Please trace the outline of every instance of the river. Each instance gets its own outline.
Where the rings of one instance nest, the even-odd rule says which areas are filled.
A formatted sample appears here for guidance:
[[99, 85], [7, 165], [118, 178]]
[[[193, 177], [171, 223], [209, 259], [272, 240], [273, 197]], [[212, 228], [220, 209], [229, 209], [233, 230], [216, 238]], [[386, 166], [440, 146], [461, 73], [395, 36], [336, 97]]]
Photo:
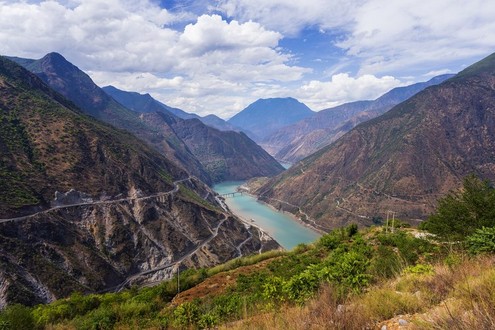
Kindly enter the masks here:
[[[248, 221], [254, 220], [253, 223], [260, 227], [278, 242], [285, 249], [290, 250], [301, 243], [311, 243], [318, 239], [321, 235], [295, 220], [288, 215], [277, 211], [260, 202], [255, 198], [246, 194], [226, 198], [225, 202], [234, 214]], [[222, 194], [235, 192], [238, 186], [243, 184], [243, 181], [232, 181], [216, 184], [213, 188], [217, 193]]]

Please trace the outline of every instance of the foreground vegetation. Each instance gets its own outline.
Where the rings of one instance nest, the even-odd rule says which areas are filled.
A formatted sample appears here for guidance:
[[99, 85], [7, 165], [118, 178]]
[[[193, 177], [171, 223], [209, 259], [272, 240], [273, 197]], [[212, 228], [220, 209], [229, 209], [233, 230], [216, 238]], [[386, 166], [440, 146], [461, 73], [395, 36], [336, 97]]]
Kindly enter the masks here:
[[[382, 327], [382, 325], [407, 324], [412, 328], [450, 329], [495, 328], [495, 257], [495, 218], [491, 217], [495, 192], [487, 182], [471, 177], [466, 179], [463, 191], [448, 196], [440, 202], [438, 211], [423, 226], [436, 236], [402, 225], [393, 232], [387, 232], [380, 227], [359, 231], [356, 225], [334, 230], [312, 245], [301, 245], [290, 252], [276, 251], [235, 260], [215, 268], [185, 271], [177, 278], [154, 287], [100, 295], [83, 295], [76, 293], [69, 298], [31, 308], [18, 305], [10, 306], [0, 314], [0, 329], [135, 329], [140, 328], [161, 329], [168, 328], [177, 329], [221, 327], [243, 329], [249, 328], [262, 329], [280, 328], [293, 329], [349, 329]], [[447, 216], [454, 217], [458, 214], [462, 216], [450, 221], [459, 221], [457, 226], [445, 225]]]

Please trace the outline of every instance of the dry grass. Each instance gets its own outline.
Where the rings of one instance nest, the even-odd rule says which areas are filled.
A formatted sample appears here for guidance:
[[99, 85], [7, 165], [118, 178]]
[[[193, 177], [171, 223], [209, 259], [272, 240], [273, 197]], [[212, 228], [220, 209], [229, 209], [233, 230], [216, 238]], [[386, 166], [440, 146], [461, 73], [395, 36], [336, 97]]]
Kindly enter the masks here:
[[360, 306], [347, 303], [339, 303], [336, 292], [331, 286], [324, 286], [320, 291], [316, 299], [312, 300], [302, 307], [291, 307], [287, 306], [282, 308], [278, 311], [255, 316], [248, 319], [225, 325], [222, 329], [280, 329], [289, 330], [322, 329], [361, 329], [370, 327], [371, 325]]
[[495, 259], [492, 255], [478, 258], [462, 258], [459, 264], [450, 266], [440, 263], [435, 266], [433, 274], [405, 274], [393, 280], [381, 284], [360, 295], [351, 297], [344, 302], [340, 301], [331, 286], [323, 287], [317, 297], [302, 307], [286, 306], [277, 311], [258, 315], [233, 323], [225, 325], [223, 329], [282, 329], [286, 330], [305, 329], [378, 329], [390, 319], [396, 318], [400, 315], [408, 320], [410, 329], [495, 329]]

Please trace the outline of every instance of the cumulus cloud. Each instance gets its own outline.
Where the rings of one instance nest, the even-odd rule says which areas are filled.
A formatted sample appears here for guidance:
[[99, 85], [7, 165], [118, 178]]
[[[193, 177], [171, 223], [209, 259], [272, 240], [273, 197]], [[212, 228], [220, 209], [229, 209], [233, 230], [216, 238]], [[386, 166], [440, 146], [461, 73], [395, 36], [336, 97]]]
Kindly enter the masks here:
[[459, 66], [459, 62], [463, 61], [468, 64], [492, 52], [495, 41], [495, 2], [490, 0], [475, 0], [467, 2], [460, 0], [435, 0], [427, 1], [405, 0], [398, 1], [378, 0], [338, 0], [334, 1], [320, 0], [294, 1], [280, 0], [221, 0], [217, 7], [231, 17], [241, 20], [252, 19], [261, 23], [265, 26], [288, 35], [296, 35], [306, 28], [315, 26], [324, 31], [338, 31], [342, 38], [327, 41], [345, 50], [349, 60], [359, 67], [359, 73], [404, 75], [408, 72], [417, 76], [442, 66], [454, 65]]
[[354, 56], [360, 59], [361, 73], [395, 72], [409, 68], [417, 71], [423, 67], [425, 71], [443, 65], [450, 64], [456, 61], [483, 57], [492, 52], [495, 41], [495, 2], [486, 0], [475, 0], [467, 2], [459, 0], [440, 0], [419, 2], [412, 0], [395, 1], [377, 0], [371, 0], [356, 9], [354, 21], [347, 39], [338, 43], [340, 47], [345, 48], [350, 56]]
[[356, 78], [350, 76], [346, 73], [340, 73], [332, 76], [330, 81], [311, 81], [300, 88], [297, 93], [298, 97], [306, 103], [307, 105], [316, 110], [321, 110], [325, 108], [333, 107], [347, 102], [361, 100], [370, 100], [375, 99], [393, 88], [402, 85], [399, 80], [391, 76], [377, 77], [373, 75], [363, 75]]
[[[234, 108], [241, 104], [239, 98], [247, 99], [253, 84], [257, 82], [295, 81], [300, 79], [309, 69], [290, 64], [292, 56], [278, 48], [278, 43], [284, 37], [281, 33], [270, 30], [255, 22], [224, 21], [219, 15], [202, 15], [192, 20], [187, 10], [172, 13], [162, 8], [154, 1], [109, 0], [104, 2], [98, 0], [44, 1], [35, 3], [23, 2], [8, 2], [0, 0], [0, 42], [2, 54], [33, 58], [39, 58], [49, 52], [56, 51], [61, 53], [70, 61], [89, 73], [98, 85], [112, 84], [122, 89], [156, 93], [161, 100], [174, 106], [185, 106], [185, 110], [206, 114], [220, 108], [232, 111], [230, 102], [235, 99]], [[175, 30], [172, 25], [180, 21], [185, 22], [183, 29]], [[206, 104], [207, 100], [211, 100], [212, 104]]]

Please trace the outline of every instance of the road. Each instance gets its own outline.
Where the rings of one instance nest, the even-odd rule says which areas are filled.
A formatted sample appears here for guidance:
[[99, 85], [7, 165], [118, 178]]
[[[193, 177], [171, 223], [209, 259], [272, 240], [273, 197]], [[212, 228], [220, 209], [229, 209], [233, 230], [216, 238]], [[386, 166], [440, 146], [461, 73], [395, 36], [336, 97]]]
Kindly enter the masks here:
[[[194, 249], [182, 256], [178, 259], [174, 261], [161, 266], [144, 271], [133, 275], [129, 277], [123, 282], [115, 288], [115, 292], [119, 292], [123, 290], [128, 285], [133, 281], [145, 275], [146, 275], [175, 266], [194, 254], [206, 245], [218, 235], [218, 231], [221, 226], [228, 218], [228, 214], [223, 214], [224, 218], [219, 223], [212, 231], [212, 235], [199, 244]], [[109, 291], [113, 291], [112, 289], [108, 289]]]
[[88, 202], [71, 204], [58, 206], [38, 212], [25, 216], [12, 218], [0, 219], [0, 223], [28, 220], [37, 216], [41, 214], [46, 214], [56, 210], [69, 208], [81, 206], [96, 205], [102, 205], [109, 204], [118, 203], [126, 201], [139, 201], [154, 198], [165, 196], [171, 194], [177, 193], [179, 189], [179, 183], [186, 181], [191, 180], [191, 175], [188, 178], [177, 180], [173, 182], [174, 187], [172, 190], [141, 197], [131, 197], [112, 200]]

